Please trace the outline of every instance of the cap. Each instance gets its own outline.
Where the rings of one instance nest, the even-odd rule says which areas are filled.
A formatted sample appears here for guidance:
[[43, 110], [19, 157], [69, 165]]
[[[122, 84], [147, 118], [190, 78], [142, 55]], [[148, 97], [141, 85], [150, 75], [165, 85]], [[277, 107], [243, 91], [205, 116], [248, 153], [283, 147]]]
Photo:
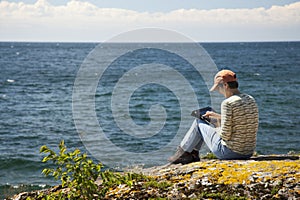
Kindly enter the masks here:
[[217, 84], [230, 82], [237, 81], [237, 79], [236, 75], [233, 71], [229, 70], [222, 70], [220, 71], [215, 75], [214, 80], [214, 84], [210, 90], [210, 91], [214, 91], [217, 87], [219, 85]]

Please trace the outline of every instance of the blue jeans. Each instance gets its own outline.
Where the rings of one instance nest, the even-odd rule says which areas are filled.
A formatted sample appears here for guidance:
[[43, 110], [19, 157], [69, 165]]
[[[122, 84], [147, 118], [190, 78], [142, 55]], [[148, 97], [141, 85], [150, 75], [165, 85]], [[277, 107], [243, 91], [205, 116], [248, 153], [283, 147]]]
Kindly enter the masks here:
[[215, 129], [215, 128], [198, 119], [195, 119], [191, 127], [188, 132], [187, 132], [180, 145], [183, 150], [187, 152], [192, 152], [194, 148], [195, 149], [199, 151], [203, 143], [204, 142], [210, 150], [217, 158], [226, 160], [233, 159], [247, 159], [251, 157], [253, 155], [244, 155], [234, 152], [227, 147], [227, 146], [222, 144], [222, 140], [220, 136]]

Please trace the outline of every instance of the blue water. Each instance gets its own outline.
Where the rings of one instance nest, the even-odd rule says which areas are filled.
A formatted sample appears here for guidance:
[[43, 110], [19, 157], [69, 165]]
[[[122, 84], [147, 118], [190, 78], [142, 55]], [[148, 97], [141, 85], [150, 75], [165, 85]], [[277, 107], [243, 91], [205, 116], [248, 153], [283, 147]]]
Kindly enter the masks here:
[[[74, 124], [72, 112], [72, 94], [74, 82], [78, 71], [83, 61], [97, 44], [89, 43], [0, 43], [0, 171], [0, 188], [5, 188], [9, 185], [25, 185], [54, 184], [52, 180], [42, 177], [41, 170], [48, 165], [41, 163], [42, 155], [38, 154], [40, 146], [45, 145], [55, 149], [62, 138], [70, 149], [78, 148], [85, 152], [87, 151], [80, 139]], [[219, 68], [229, 68], [235, 71], [238, 75], [241, 90], [255, 97], [259, 106], [260, 120], [257, 144], [257, 152], [264, 154], [277, 153], [286, 153], [290, 151], [300, 152], [300, 103], [299, 93], [300, 81], [300, 42], [279, 42], [257, 43], [207, 43], [201, 44], [209, 54]], [[111, 112], [108, 107], [111, 94], [110, 85], [120, 78], [130, 63], [143, 60], [152, 59], [176, 68], [179, 61], [175, 56], [168, 60], [157, 51], [152, 53], [141, 51], [126, 57], [115, 70], [105, 72], [106, 80], [99, 83], [98, 91], [95, 98], [98, 121], [108, 133], [108, 136], [112, 142], [126, 151], [134, 151], [149, 152], [159, 149], [170, 141], [178, 128], [180, 121], [179, 103], [169, 89], [153, 83], [140, 88], [133, 93], [129, 108], [131, 116], [135, 123], [142, 126], [148, 124], [150, 119], [148, 113], [150, 106], [157, 103], [163, 105], [170, 119], [164, 128], [165, 133], [160, 136], [155, 136], [145, 139], [137, 139], [123, 133], [116, 125], [112, 125], [110, 115], [106, 116], [106, 112]], [[210, 103], [208, 91], [202, 80], [196, 79], [192, 70], [188, 64], [183, 62], [179, 71], [195, 85], [199, 82], [196, 92], [200, 104], [204, 106]], [[165, 155], [160, 157], [146, 159], [144, 165], [165, 164]], [[126, 44], [120, 44], [120, 48], [127, 49]], [[181, 82], [173, 82], [174, 85], [180, 87]], [[0, 193], [6, 193], [3, 189]], [[105, 88], [104, 92], [101, 88]]]

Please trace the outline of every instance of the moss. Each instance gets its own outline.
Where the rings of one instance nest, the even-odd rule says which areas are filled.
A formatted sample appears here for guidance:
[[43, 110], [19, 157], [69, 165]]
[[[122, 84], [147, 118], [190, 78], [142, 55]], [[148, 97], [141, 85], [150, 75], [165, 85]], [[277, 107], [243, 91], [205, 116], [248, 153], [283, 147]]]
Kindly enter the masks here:
[[217, 158], [214, 154], [210, 152], [210, 153], [205, 154], [207, 155], [201, 156], [201, 159], [217, 159]]
[[171, 186], [173, 185], [170, 182], [164, 181], [159, 182], [155, 180], [151, 180], [151, 181], [144, 183], [143, 188], [150, 188], [148, 187], [156, 188], [162, 190], [166, 190]]

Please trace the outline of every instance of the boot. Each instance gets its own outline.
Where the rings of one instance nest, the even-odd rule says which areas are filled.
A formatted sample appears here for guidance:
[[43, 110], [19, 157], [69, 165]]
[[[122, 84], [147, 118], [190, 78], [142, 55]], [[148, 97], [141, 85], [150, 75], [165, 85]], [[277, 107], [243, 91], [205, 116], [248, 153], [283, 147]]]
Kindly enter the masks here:
[[167, 160], [173, 164], [177, 164], [181, 163], [182, 164], [186, 164], [190, 163], [194, 161], [194, 157], [193, 157], [192, 153], [186, 152], [179, 146], [177, 149], [176, 153]]
[[193, 162], [197, 162], [200, 161], [199, 152], [199, 150], [195, 150], [195, 148], [191, 153], [193, 157]]

